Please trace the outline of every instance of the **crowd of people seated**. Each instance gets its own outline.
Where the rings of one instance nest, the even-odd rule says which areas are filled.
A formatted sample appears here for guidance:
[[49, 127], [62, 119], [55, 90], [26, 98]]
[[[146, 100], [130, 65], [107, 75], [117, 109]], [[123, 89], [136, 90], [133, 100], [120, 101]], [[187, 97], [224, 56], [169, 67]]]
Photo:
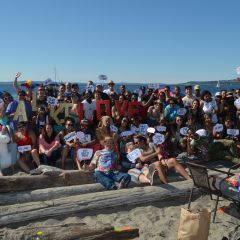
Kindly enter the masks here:
[[[29, 88], [25, 91], [19, 86], [18, 81], [21, 74], [17, 72], [13, 85], [19, 98], [15, 100], [9, 92], [3, 92], [0, 99], [0, 145], [10, 150], [0, 153], [0, 171], [12, 165], [17, 164], [24, 172], [29, 173], [31, 169], [42, 164], [54, 166], [59, 162], [62, 169], [66, 169], [66, 163], [71, 159], [78, 170], [93, 171], [95, 177], [107, 190], [127, 187], [131, 181], [154, 185], [154, 177], [158, 176], [162, 183], [167, 183], [168, 170], [174, 168], [184, 179], [191, 179], [182, 165], [182, 161], [212, 161], [225, 159], [236, 163], [240, 162], [240, 137], [239, 133], [240, 123], [240, 88], [233, 91], [222, 90], [214, 94], [207, 90], [201, 91], [200, 86], [187, 85], [183, 93], [177, 85], [172, 89], [168, 86], [162, 89], [155, 89], [142, 87], [137, 91], [131, 92], [123, 84], [117, 90], [113, 81], [108, 81], [108, 88], [104, 90], [103, 86], [89, 81], [85, 89], [79, 89], [78, 84], [68, 82], [59, 86], [39, 84], [36, 89]], [[12, 153], [16, 149], [14, 158]]]

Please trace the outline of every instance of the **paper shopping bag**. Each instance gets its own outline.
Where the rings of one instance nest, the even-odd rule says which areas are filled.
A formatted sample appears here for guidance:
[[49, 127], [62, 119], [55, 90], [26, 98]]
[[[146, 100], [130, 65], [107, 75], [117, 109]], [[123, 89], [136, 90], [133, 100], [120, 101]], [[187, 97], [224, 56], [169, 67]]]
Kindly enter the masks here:
[[211, 215], [211, 210], [206, 208], [203, 209], [195, 213], [183, 208], [181, 208], [180, 223], [178, 233], [178, 240], [207, 240], [208, 238], [210, 225]]

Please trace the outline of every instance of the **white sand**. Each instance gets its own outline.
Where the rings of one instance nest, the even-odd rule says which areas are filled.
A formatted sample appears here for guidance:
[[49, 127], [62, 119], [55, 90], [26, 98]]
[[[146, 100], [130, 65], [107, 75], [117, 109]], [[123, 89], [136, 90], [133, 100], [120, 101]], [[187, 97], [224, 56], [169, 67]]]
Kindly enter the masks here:
[[[83, 216], [77, 215], [62, 219], [63, 220], [49, 219], [47, 220], [29, 224], [25, 226], [20, 227], [16, 230], [7, 228], [1, 230], [0, 239], [7, 240], [18, 239], [28, 239], [29, 232], [36, 232], [40, 230], [44, 233], [50, 229], [54, 229], [55, 226], [64, 225], [75, 225], [83, 222], [90, 226], [98, 227], [104, 224], [108, 224], [117, 227], [129, 226], [135, 228], [139, 228], [140, 232], [140, 237], [137, 239], [148, 240], [155, 240], [168, 239], [173, 240], [177, 239], [177, 235], [179, 223], [180, 211], [181, 207], [186, 207], [186, 199], [181, 199], [165, 201], [149, 206], [142, 206], [129, 209], [125, 208], [120, 211], [117, 209], [111, 209], [93, 216]], [[228, 239], [240, 239], [240, 217], [234, 208], [230, 208], [227, 213], [217, 212], [216, 220], [215, 224], [211, 222], [209, 240], [221, 240], [223, 236], [228, 237]], [[209, 196], [205, 196], [197, 199], [192, 203], [192, 208], [210, 207], [214, 208], [215, 201], [211, 201]], [[219, 207], [229, 205], [229, 201], [219, 201]], [[235, 214], [238, 218], [231, 216]]]

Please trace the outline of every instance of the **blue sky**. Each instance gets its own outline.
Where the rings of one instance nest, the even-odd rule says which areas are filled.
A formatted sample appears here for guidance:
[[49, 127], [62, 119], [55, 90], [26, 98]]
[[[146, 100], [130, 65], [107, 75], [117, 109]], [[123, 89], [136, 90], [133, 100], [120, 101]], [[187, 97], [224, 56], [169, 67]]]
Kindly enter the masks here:
[[106, 74], [108, 78], [118, 82], [123, 81], [145, 83], [151, 82], [172, 83], [177, 83], [189, 81], [197, 81], [227, 79], [237, 78], [235, 68], [240, 65], [240, 41], [239, 20], [240, 0], [99, 0], [0, 0], [0, 81], [11, 81], [17, 71], [21, 71], [23, 75], [22, 79], [43, 80], [49, 77], [54, 79], [54, 68], [56, 67], [58, 80], [67, 81], [67, 80], [84, 82], [90, 79], [96, 82], [99, 74]]

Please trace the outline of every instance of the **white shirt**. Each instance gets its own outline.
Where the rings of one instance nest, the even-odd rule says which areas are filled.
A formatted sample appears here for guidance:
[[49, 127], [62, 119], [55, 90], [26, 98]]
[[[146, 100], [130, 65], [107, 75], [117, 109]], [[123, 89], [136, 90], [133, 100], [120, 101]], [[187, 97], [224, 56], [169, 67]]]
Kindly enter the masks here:
[[93, 113], [96, 109], [96, 104], [95, 100], [91, 100], [93, 101], [90, 103], [85, 100], [82, 101], [84, 113], [84, 118], [88, 120], [92, 120], [93, 118]]

